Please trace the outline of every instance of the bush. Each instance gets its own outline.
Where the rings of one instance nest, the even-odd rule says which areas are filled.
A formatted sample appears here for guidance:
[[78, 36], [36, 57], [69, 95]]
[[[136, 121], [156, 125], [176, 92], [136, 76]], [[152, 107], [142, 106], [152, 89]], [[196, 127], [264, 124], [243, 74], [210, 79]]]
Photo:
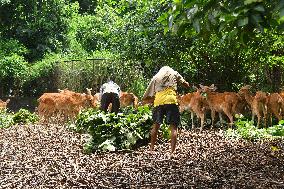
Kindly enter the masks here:
[[105, 113], [99, 110], [89, 109], [84, 111], [79, 114], [74, 124], [69, 125], [71, 126], [69, 127], [78, 132], [85, 132], [89, 133], [91, 137], [89, 141], [84, 145], [84, 151], [88, 153], [93, 151], [93, 149], [100, 151], [112, 151], [124, 149], [132, 149], [140, 143], [149, 139], [149, 130], [152, 125], [151, 112], [148, 106], [143, 107], [139, 107], [137, 111], [132, 109], [124, 109], [123, 113], [118, 113], [117, 115], [113, 113]]
[[56, 91], [58, 86], [57, 87], [56, 81], [57, 83], [57, 71], [58, 73], [56, 61], [61, 58], [60, 57], [56, 55], [50, 55], [45, 57], [46, 58], [41, 61], [39, 61], [35, 63], [29, 67], [29, 77], [25, 83], [23, 87], [23, 94], [26, 96], [39, 96], [43, 93], [47, 91]]
[[21, 89], [28, 77], [28, 64], [24, 59], [23, 57], [16, 54], [12, 54], [14, 55], [4, 57], [0, 59], [0, 82], [5, 92], [7, 93], [3, 95], [7, 95], [8, 92], [13, 91], [17, 91], [13, 93], [17, 95], [19, 94]]

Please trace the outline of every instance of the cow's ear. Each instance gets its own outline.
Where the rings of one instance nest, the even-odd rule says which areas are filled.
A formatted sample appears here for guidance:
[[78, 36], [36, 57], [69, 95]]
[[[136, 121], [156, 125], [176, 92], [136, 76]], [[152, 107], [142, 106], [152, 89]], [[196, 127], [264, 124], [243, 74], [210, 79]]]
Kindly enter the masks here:
[[92, 88], [86, 88], [87, 94], [90, 95], [91, 95]]
[[217, 88], [213, 83], [209, 88], [214, 91], [218, 89]]

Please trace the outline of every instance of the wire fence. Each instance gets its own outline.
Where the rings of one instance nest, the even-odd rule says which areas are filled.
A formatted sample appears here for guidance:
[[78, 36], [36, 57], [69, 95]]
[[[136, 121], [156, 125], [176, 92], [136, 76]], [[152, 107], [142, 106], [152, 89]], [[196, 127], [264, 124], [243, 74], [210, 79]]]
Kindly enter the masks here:
[[143, 76], [144, 71], [139, 62], [115, 60], [100, 58], [95, 59], [73, 60], [55, 62], [52, 70], [29, 82], [29, 85], [22, 89], [15, 88], [21, 92], [13, 90], [12, 93], [5, 91], [0, 95], [0, 99], [6, 99], [10, 98], [10, 102], [8, 106], [9, 109], [16, 111], [21, 108], [32, 110], [37, 106], [37, 98], [46, 92], [58, 92], [58, 89], [68, 89], [77, 92], [86, 92], [86, 88], [92, 88], [93, 95], [94, 94], [99, 91], [100, 86], [109, 79], [113, 80], [120, 86], [122, 90], [126, 91], [126, 90], [134, 93], [140, 97], [146, 85], [147, 79]]
[[108, 70], [108, 67], [110, 60], [106, 59], [87, 59], [85, 60], [73, 60], [58, 62], [57, 63], [58, 68], [57, 69], [57, 81], [56, 86], [61, 89], [66, 88], [70, 89], [75, 91], [82, 92], [86, 91], [86, 88], [92, 88], [94, 92], [95, 91], [99, 90], [98, 89], [106, 79]]

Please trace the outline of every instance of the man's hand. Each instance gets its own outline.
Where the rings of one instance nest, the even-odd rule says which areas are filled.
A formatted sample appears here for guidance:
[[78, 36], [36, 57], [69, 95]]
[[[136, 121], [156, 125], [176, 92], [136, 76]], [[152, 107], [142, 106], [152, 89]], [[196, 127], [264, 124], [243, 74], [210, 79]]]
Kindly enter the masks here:
[[189, 86], [191, 85], [187, 82], [184, 82], [183, 85], [187, 88], [191, 87]]

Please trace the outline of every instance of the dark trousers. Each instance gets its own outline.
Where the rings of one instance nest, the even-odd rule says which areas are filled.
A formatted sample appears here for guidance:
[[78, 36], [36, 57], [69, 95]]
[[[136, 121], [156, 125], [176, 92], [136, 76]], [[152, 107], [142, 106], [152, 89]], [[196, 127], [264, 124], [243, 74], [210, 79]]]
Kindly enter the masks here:
[[101, 108], [100, 106], [101, 110], [102, 110], [106, 112], [110, 104], [112, 104], [111, 112], [113, 112], [118, 113], [120, 106], [119, 95], [115, 93], [104, 93], [101, 98]]

